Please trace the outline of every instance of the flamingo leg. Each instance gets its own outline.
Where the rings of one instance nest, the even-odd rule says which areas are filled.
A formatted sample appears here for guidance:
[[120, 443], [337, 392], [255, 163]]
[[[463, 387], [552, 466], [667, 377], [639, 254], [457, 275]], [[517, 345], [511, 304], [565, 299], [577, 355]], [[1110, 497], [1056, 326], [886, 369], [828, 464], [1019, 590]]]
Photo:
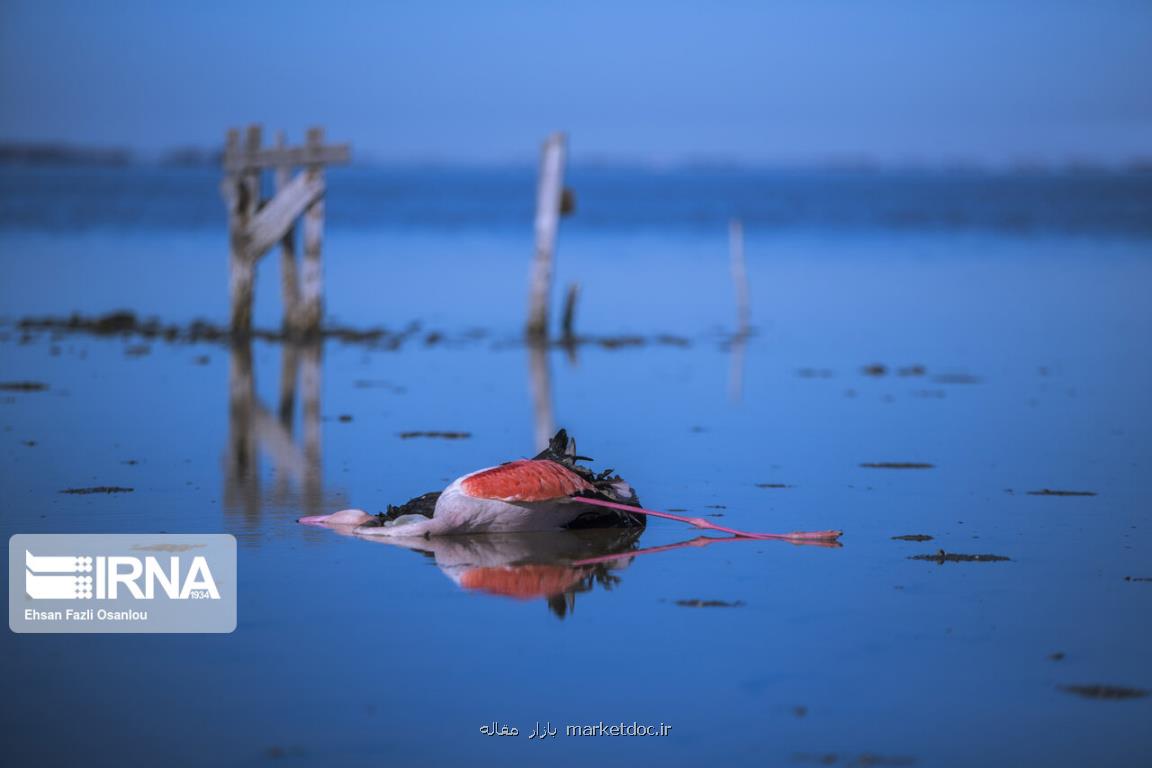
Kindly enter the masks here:
[[842, 531], [832, 530], [809, 532], [773, 533], [756, 533], [742, 531], [718, 525], [699, 517], [695, 518], [671, 514], [603, 500], [573, 495], [572, 499], [582, 503], [683, 522], [698, 528], [720, 531], [744, 538], [798, 541], [834, 541], [842, 535]]

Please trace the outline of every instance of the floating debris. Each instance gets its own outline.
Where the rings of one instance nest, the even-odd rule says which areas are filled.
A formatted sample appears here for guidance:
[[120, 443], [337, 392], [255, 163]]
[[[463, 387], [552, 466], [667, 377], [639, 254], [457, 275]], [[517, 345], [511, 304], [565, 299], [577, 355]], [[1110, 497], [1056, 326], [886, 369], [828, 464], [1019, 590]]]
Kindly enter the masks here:
[[1062, 661], [1067, 655], [1063, 652], [1054, 652], [1049, 654], [1048, 658], [1053, 661]]
[[1125, 581], [1134, 582], [1152, 582], [1152, 578], [1146, 577], [1139, 577], [1125, 576], [1124, 579]]
[[990, 562], [1011, 561], [1008, 557], [990, 554], [966, 554], [948, 553], [941, 549], [935, 554], [924, 554], [911, 556], [907, 559], [914, 560], [929, 561], [941, 564], [945, 562]]
[[467, 439], [472, 436], [472, 432], [454, 431], [409, 431], [399, 433], [400, 439], [427, 438], [431, 438], [455, 440], [460, 439]]
[[798, 753], [793, 756], [793, 761], [799, 763], [826, 765], [833, 765], [842, 764], [846, 766], [873, 766], [877, 768], [888, 767], [910, 766], [915, 765], [916, 759], [909, 756], [887, 756], [868, 753], [861, 754], [855, 757], [845, 756], [841, 764], [841, 756], [836, 753]]
[[124, 493], [134, 492], [134, 488], [115, 486], [96, 486], [94, 487], [88, 487], [72, 488], [61, 490], [59, 493], [77, 495], [103, 494]]
[[1026, 492], [1028, 495], [1037, 496], [1081, 497], [1089, 497], [1096, 496], [1097, 492], [1084, 491], [1060, 490], [1046, 489]]
[[898, 368], [897, 375], [904, 377], [916, 377], [925, 375], [927, 369], [922, 365], [917, 364], [909, 366]]
[[353, 421], [353, 416], [349, 414], [340, 414], [338, 417], [338, 421], [342, 423], [348, 423]]
[[891, 537], [893, 540], [897, 540], [919, 542], [923, 542], [933, 540], [934, 536], [923, 534], [910, 534], [906, 535], [899, 535]]
[[742, 607], [746, 604], [742, 601], [708, 600], [696, 599], [682, 599], [674, 601], [677, 606], [686, 607]]
[[44, 391], [48, 389], [48, 385], [42, 382], [32, 381], [10, 381], [8, 382], [0, 382], [0, 391], [27, 392]]
[[792, 488], [793, 486], [787, 484], [779, 483], [756, 483], [755, 487], [767, 489], [783, 489]]
[[913, 469], [915, 470], [935, 468], [935, 465], [930, 463], [910, 462], [875, 462], [873, 463], [861, 463], [859, 466], [863, 468], [886, 469]]
[[1123, 700], [1142, 698], [1149, 696], [1149, 691], [1130, 687], [1099, 684], [1092, 685], [1061, 685], [1060, 689], [1079, 696], [1092, 699]]
[[887, 375], [887, 366], [877, 363], [867, 365], [862, 368], [862, 372], [864, 375], [876, 377], [881, 377]]

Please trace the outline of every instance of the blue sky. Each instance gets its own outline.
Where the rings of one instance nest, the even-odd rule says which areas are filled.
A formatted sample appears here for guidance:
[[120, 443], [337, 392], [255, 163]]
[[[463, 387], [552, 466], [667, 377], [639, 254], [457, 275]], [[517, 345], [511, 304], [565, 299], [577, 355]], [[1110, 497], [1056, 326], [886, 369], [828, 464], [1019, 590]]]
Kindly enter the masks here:
[[718, 2], [343, 2], [101, 2], [0, 0], [0, 140], [45, 140], [124, 145], [152, 153], [175, 145], [213, 145], [228, 125], [258, 120], [298, 137], [310, 123], [324, 123], [333, 137], [352, 140], [360, 156], [379, 160], [497, 162], [533, 157], [540, 138], [554, 128], [567, 129], [580, 156], [660, 163], [712, 158], [765, 164], [860, 160], [901, 163], [1122, 161], [1152, 155], [1152, 2], [1038, 0]]

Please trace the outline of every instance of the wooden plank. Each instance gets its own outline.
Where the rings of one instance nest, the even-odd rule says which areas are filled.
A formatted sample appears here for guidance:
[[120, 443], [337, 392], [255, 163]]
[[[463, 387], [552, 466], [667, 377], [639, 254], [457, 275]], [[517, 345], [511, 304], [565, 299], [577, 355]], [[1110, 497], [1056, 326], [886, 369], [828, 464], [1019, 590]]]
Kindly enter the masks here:
[[274, 245], [282, 240], [297, 218], [323, 196], [325, 189], [324, 178], [317, 178], [305, 173], [300, 173], [254, 216], [248, 228], [248, 253], [253, 260], [258, 259]]
[[248, 169], [271, 168], [279, 166], [300, 166], [318, 164], [345, 164], [351, 161], [351, 144], [344, 144], [295, 147], [272, 148], [253, 151], [226, 151], [224, 158], [224, 170], [234, 172]]
[[[288, 225], [284, 236], [280, 239], [281, 253], [282, 327], [287, 333], [295, 332], [299, 311], [299, 283], [295, 244], [295, 221]], [[291, 166], [281, 165], [276, 167], [274, 176], [275, 194], [281, 193], [290, 183]], [[283, 149], [286, 145], [284, 131], [277, 131], [276, 148]]]
[[530, 288], [530, 301], [526, 335], [531, 338], [545, 339], [548, 335], [549, 302], [553, 275], [553, 258], [563, 193], [563, 180], [566, 146], [566, 136], [562, 133], [554, 133], [547, 138], [542, 149], [535, 224], [535, 253]]

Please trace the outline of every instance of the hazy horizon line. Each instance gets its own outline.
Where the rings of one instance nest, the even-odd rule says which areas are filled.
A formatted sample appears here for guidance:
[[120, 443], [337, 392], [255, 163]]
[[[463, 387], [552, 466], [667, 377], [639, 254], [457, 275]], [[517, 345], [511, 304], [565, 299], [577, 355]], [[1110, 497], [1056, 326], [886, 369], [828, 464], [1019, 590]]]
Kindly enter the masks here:
[[[806, 171], [829, 170], [869, 172], [908, 171], [942, 172], [1073, 172], [1077, 171], [1152, 172], [1152, 153], [1136, 153], [1120, 158], [1103, 158], [1083, 153], [1070, 153], [1058, 158], [1041, 155], [1024, 155], [993, 158], [956, 154], [933, 157], [912, 154], [899, 160], [865, 153], [832, 153], [790, 158], [753, 157], [704, 150], [666, 158], [625, 153], [590, 152], [570, 155], [569, 164], [584, 169], [662, 171], [703, 170], [762, 171]], [[0, 139], [0, 164], [8, 166], [89, 165], [155, 167], [218, 167], [224, 145], [177, 144], [163, 149], [149, 149], [123, 144], [47, 140]], [[353, 160], [347, 167], [363, 169], [417, 169], [506, 170], [535, 168], [536, 151], [514, 156], [492, 157], [468, 157], [429, 153], [396, 154], [357, 150], [352, 142]]]

